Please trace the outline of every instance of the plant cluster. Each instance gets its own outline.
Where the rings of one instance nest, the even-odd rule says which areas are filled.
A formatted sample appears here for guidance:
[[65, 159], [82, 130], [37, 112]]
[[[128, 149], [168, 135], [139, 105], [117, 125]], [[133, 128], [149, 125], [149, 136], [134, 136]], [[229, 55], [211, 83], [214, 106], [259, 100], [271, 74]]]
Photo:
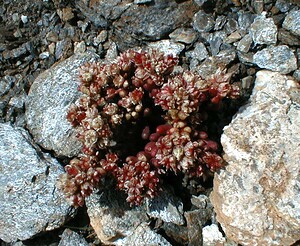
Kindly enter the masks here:
[[67, 118], [78, 131], [78, 137], [83, 145], [81, 154], [75, 158], [65, 167], [66, 173], [60, 177], [60, 185], [68, 198], [74, 206], [83, 206], [85, 197], [91, 194], [95, 188], [99, 187], [104, 177], [111, 176], [116, 180], [117, 188], [127, 193], [127, 201], [132, 205], [140, 205], [145, 197], [154, 197], [158, 192], [164, 176], [170, 172], [177, 174], [182, 173], [189, 177], [201, 177], [205, 172], [214, 171], [223, 166], [223, 161], [218, 151], [218, 144], [210, 139], [206, 131], [207, 127], [205, 123], [209, 112], [217, 109], [223, 98], [236, 98], [238, 94], [238, 88], [230, 83], [231, 75], [219, 71], [209, 79], [205, 80], [198, 75], [189, 71], [181, 73], [172, 72], [178, 63], [178, 58], [153, 50], [149, 52], [129, 50], [118, 57], [115, 61], [108, 64], [94, 63], [85, 64], [80, 70], [80, 84], [79, 89], [82, 93], [81, 99], [70, 107]]

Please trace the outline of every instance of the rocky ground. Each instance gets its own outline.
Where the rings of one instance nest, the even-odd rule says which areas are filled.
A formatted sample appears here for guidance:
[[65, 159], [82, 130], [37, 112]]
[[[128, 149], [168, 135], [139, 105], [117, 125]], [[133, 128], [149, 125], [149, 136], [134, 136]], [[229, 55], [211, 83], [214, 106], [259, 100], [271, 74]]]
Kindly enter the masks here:
[[[0, 213], [0, 233], [1, 245], [162, 245], [203, 245], [261, 245], [296, 245], [300, 237], [299, 161], [300, 111], [299, 69], [300, 49], [300, 2], [296, 0], [143, 0], [81, 0], [77, 1], [43, 0], [2, 0], [0, 8]], [[197, 72], [205, 79], [219, 69], [226, 69], [234, 74], [232, 82], [240, 87], [240, 98], [233, 103], [228, 103], [215, 126], [219, 140], [224, 127], [221, 141], [227, 166], [216, 174], [215, 179], [190, 183], [170, 181], [158, 198], [146, 202], [143, 206], [130, 208], [120, 192], [104, 190], [87, 199], [85, 207], [76, 210], [68, 204], [56, 186], [57, 177], [64, 172], [63, 168], [81, 147], [72, 133], [72, 129], [66, 118], [67, 109], [78, 97], [78, 67], [87, 61], [112, 60], [121, 52], [138, 47], [146, 49], [153, 48], [179, 56], [181, 67]], [[231, 117], [237, 113], [232, 122]]]

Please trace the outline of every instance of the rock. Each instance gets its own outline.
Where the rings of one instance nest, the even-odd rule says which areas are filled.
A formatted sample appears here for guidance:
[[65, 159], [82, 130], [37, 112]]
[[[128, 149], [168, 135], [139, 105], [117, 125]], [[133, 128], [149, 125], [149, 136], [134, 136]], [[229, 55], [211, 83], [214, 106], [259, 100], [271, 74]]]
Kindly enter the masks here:
[[101, 43], [105, 42], [107, 40], [108, 34], [107, 30], [103, 30], [101, 31], [100, 31], [98, 35], [94, 38], [94, 45], [99, 45]]
[[130, 0], [108, 0], [104, 1], [100, 0], [91, 1], [81, 0], [76, 2], [76, 6], [80, 11], [80, 12], [88, 18], [96, 27], [100, 27], [105, 28], [108, 26], [108, 23], [119, 18], [123, 13], [126, 9], [127, 9], [132, 5], [132, 1]]
[[74, 45], [74, 53], [84, 53], [86, 50], [86, 45], [84, 41], [80, 41], [82, 42], [75, 42]]
[[292, 33], [296, 35], [300, 36], [300, 27], [299, 29], [300, 23], [300, 10], [295, 10], [290, 12], [289, 12], [287, 16], [286, 16], [282, 25], [283, 27], [284, 28], [288, 30]]
[[262, 50], [257, 52], [253, 57], [253, 62], [261, 68], [269, 69], [269, 70], [282, 73], [283, 74], [287, 74], [297, 69], [297, 61], [295, 56], [291, 49], [287, 46], [285, 45], [274, 46], [272, 45]]
[[207, 246], [224, 245], [224, 244], [226, 241], [222, 234], [219, 230], [218, 225], [214, 224], [210, 225], [203, 227], [202, 231], [203, 239], [203, 245]]
[[225, 42], [228, 43], [233, 43], [239, 41], [241, 39], [241, 35], [236, 31], [230, 34], [230, 35], [226, 37]]
[[139, 5], [133, 4], [126, 10], [118, 20], [113, 23], [114, 31], [113, 41], [117, 43], [121, 51], [137, 46], [141, 45], [141, 41], [148, 40], [155, 41], [163, 38], [175, 30], [176, 28], [188, 26], [192, 19], [194, 14], [199, 8], [192, 0], [189, 0], [178, 4], [175, 0], [157, 0], [154, 4], [148, 5]]
[[116, 245], [123, 246], [142, 245], [156, 245], [171, 246], [171, 244], [164, 238], [160, 235], [151, 230], [149, 226], [145, 223], [143, 223], [137, 227], [133, 234], [117, 243]]
[[183, 226], [179, 226], [175, 224], [171, 223], [166, 223], [166, 222], [162, 224], [161, 229], [163, 229], [165, 234], [170, 238], [171, 238], [176, 241], [177, 244], [178, 242], [178, 245], [187, 245], [188, 241], [188, 232], [187, 227]]
[[28, 23], [28, 16], [22, 15], [21, 16], [21, 20], [23, 23], [24, 24]]
[[241, 62], [244, 64], [251, 65], [253, 64], [253, 54], [254, 56], [253, 52], [248, 52], [246, 53], [242, 52], [238, 52], [237, 54], [240, 61]]
[[61, 236], [60, 235], [61, 239], [58, 245], [59, 246], [87, 246], [89, 245], [87, 241], [81, 236], [77, 233], [69, 229], [65, 229]]
[[250, 48], [252, 43], [252, 37], [248, 34], [246, 35], [238, 42], [237, 49], [238, 50], [242, 52], [246, 52], [245, 53], [249, 51]]
[[60, 18], [63, 22], [66, 22], [74, 18], [74, 14], [73, 13], [72, 8], [68, 7], [60, 9], [57, 9], [57, 13]]
[[264, 8], [264, 2], [262, 1], [253, 1], [252, 4], [254, 10], [256, 14], [261, 14], [263, 12]]
[[69, 206], [55, 185], [58, 176], [63, 173], [63, 169], [57, 161], [48, 155], [42, 153], [33, 143], [26, 131], [21, 128], [14, 128], [7, 124], [0, 124], [0, 201], [0, 238], [6, 242], [13, 242], [19, 240], [26, 240], [42, 232], [52, 230], [61, 226], [69, 216], [73, 213], [73, 209]]
[[134, 3], [137, 4], [142, 4], [149, 3], [153, 2], [153, 0], [134, 0]]
[[285, 13], [285, 12], [289, 11], [290, 8], [292, 4], [287, 2], [286, 0], [277, 0], [275, 4], [275, 7], [280, 10], [280, 11]]
[[219, 17], [218, 15], [215, 21], [214, 31], [215, 30], [221, 30], [224, 26], [227, 20], [225, 16], [224, 15], [220, 15]]
[[238, 22], [233, 18], [228, 18], [227, 23], [226, 21], [225, 28], [226, 34], [230, 34], [234, 32], [238, 29]]
[[187, 44], [191, 44], [195, 42], [197, 38], [197, 35], [195, 31], [191, 28], [179, 28], [177, 29], [169, 35], [170, 38], [177, 42], [179, 42]]
[[39, 56], [40, 59], [45, 59], [49, 58], [50, 55], [48, 51], [47, 51], [40, 53]]
[[212, 30], [214, 28], [215, 22], [212, 14], [208, 14], [206, 13], [202, 10], [201, 10], [195, 14], [193, 24], [194, 29], [201, 33], [202, 32], [208, 32]]
[[299, 69], [297, 70], [293, 73], [293, 77], [299, 82], [300, 82], [300, 70]]
[[3, 77], [0, 80], [0, 97], [1, 97], [7, 93], [9, 92], [9, 91], [12, 87], [16, 80], [15, 77], [7, 75]]
[[227, 237], [242, 245], [291, 245], [300, 239], [300, 205], [299, 188], [300, 168], [299, 164], [300, 156], [300, 109], [299, 84], [288, 77], [269, 71], [261, 71], [257, 73], [254, 89], [247, 105], [240, 109], [229, 126], [225, 127], [221, 142], [225, 153], [224, 158], [228, 165], [222, 170], [215, 174], [213, 191], [211, 195], [211, 199], [217, 215], [217, 219], [220, 223]]
[[145, 207], [141, 206], [132, 208], [130, 208], [128, 204], [125, 200], [124, 194], [113, 190], [105, 190], [99, 195], [94, 193], [86, 199], [86, 203], [88, 215], [90, 219], [90, 222], [98, 237], [104, 244], [115, 245], [123, 245], [118, 241], [123, 242], [124, 238], [133, 235], [139, 225], [149, 220], [146, 212]]
[[203, 78], [207, 78], [211, 76], [213, 74], [219, 69], [225, 69], [236, 57], [236, 52], [233, 50], [225, 50], [220, 52], [219, 53], [219, 54], [215, 56], [208, 57], [201, 65], [194, 68], [191, 68], [191, 70], [198, 72]]
[[11, 59], [18, 58], [26, 54], [28, 54], [28, 50], [26, 48], [25, 44], [22, 45], [14, 49], [10, 50], [5, 50], [3, 53], [3, 58], [6, 59]]
[[254, 20], [256, 16], [250, 12], [239, 11], [238, 14], [238, 24], [239, 28], [238, 29], [241, 36], [243, 36], [247, 34], [250, 26]]
[[189, 243], [188, 245], [193, 245], [197, 246], [198, 245], [202, 245], [203, 240], [202, 235], [202, 226], [203, 222], [202, 220], [201, 211], [199, 210], [195, 210], [193, 211], [189, 211], [185, 213], [185, 217], [187, 222], [188, 235]]
[[226, 39], [227, 35], [225, 32], [226, 31], [216, 31], [218, 32], [209, 33], [209, 34], [206, 39], [207, 39], [207, 41], [210, 45], [211, 54], [214, 56], [218, 54], [220, 50], [221, 45], [223, 44], [225, 39]]
[[[200, 209], [206, 209], [210, 210], [209, 212], [211, 216], [212, 212], [212, 205], [209, 199], [206, 195], [200, 194], [199, 196], [195, 196], [193, 195], [191, 199], [191, 203], [195, 206]], [[209, 217], [208, 215], [207, 217]]]
[[157, 49], [165, 54], [171, 54], [174, 56], [179, 56], [179, 55], [183, 50], [186, 47], [182, 44], [177, 42], [175, 42], [171, 40], [166, 39], [155, 42], [150, 42], [148, 45], [149, 48]]
[[44, 148], [48, 150], [52, 150], [59, 156], [66, 156], [71, 157], [76, 155], [81, 148], [81, 143], [77, 140], [75, 131], [66, 118], [67, 111], [71, 104], [75, 102], [80, 96], [80, 94], [77, 89], [79, 84], [78, 75], [79, 66], [84, 63], [96, 60], [98, 56], [96, 54], [89, 52], [84, 53], [79, 53], [62, 62], [57, 64], [39, 75], [31, 86], [26, 103], [26, 114], [27, 126], [30, 132], [33, 136], [36, 143], [40, 144]]
[[298, 37], [290, 32], [283, 28], [280, 28], [278, 32], [278, 40], [282, 42], [284, 44], [286, 44], [290, 46], [300, 46], [300, 37]]
[[147, 199], [146, 202], [147, 210], [147, 214], [151, 217], [158, 218], [165, 222], [170, 222], [179, 225], [183, 225], [185, 222], [183, 215], [183, 203], [178, 197], [174, 196], [170, 190], [165, 188], [164, 190], [160, 192], [158, 196], [152, 199]]
[[206, 48], [204, 44], [202, 42], [198, 42], [194, 45], [194, 49], [191, 51], [186, 52], [186, 56], [192, 59], [195, 59], [201, 62], [202, 61], [206, 58], [208, 57], [208, 53]]
[[194, 0], [200, 7], [209, 0]]
[[265, 44], [269, 45], [272, 44], [276, 44], [277, 40], [277, 28], [272, 18], [266, 18], [266, 14], [264, 11], [264, 13], [255, 18], [253, 23], [251, 25], [249, 31], [249, 33], [253, 40], [255, 44]]
[[65, 40], [58, 41], [56, 44], [55, 55], [56, 60], [58, 60], [64, 56], [65, 56], [67, 52], [70, 47], [71, 45], [72, 47], [71, 41], [67, 39], [63, 39]]

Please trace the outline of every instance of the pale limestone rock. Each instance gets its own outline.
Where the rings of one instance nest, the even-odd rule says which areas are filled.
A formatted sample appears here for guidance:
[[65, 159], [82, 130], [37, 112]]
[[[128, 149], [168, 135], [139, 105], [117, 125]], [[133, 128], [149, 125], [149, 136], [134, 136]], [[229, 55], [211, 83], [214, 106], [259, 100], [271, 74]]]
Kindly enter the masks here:
[[225, 127], [221, 140], [225, 153], [224, 157], [229, 165], [215, 175], [214, 184], [214, 190], [211, 197], [217, 216], [227, 237], [243, 245], [290, 245], [300, 239], [300, 147], [300, 91], [299, 84], [288, 77], [269, 71], [259, 71], [257, 76], [253, 93], [247, 105], [241, 108], [229, 126]]

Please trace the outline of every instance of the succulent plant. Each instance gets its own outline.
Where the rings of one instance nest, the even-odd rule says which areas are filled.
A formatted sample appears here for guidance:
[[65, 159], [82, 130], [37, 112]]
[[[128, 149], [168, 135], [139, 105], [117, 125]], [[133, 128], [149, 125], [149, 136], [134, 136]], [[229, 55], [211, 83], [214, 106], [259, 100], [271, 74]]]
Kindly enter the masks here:
[[108, 176], [115, 179], [117, 188], [127, 193], [127, 201], [134, 206], [142, 203], [145, 197], [154, 197], [158, 192], [162, 181], [167, 172], [182, 173], [190, 177], [201, 177], [206, 171], [215, 171], [225, 164], [219, 153], [218, 144], [210, 139], [205, 129], [207, 116], [213, 108], [218, 108], [223, 98], [236, 98], [239, 93], [238, 87], [230, 83], [231, 75], [219, 71], [206, 80], [195, 73], [188, 71], [181, 73], [172, 72], [178, 63], [178, 58], [153, 50], [148, 52], [129, 50], [109, 64], [89, 63], [81, 67], [79, 77], [81, 82], [79, 88], [83, 95], [78, 102], [72, 105], [68, 111], [67, 118], [76, 129], [83, 146], [81, 154], [75, 158], [65, 167], [66, 173], [61, 175], [59, 183], [68, 198], [74, 206], [83, 206], [85, 197], [91, 194], [97, 187], [101, 186], [103, 177]]

